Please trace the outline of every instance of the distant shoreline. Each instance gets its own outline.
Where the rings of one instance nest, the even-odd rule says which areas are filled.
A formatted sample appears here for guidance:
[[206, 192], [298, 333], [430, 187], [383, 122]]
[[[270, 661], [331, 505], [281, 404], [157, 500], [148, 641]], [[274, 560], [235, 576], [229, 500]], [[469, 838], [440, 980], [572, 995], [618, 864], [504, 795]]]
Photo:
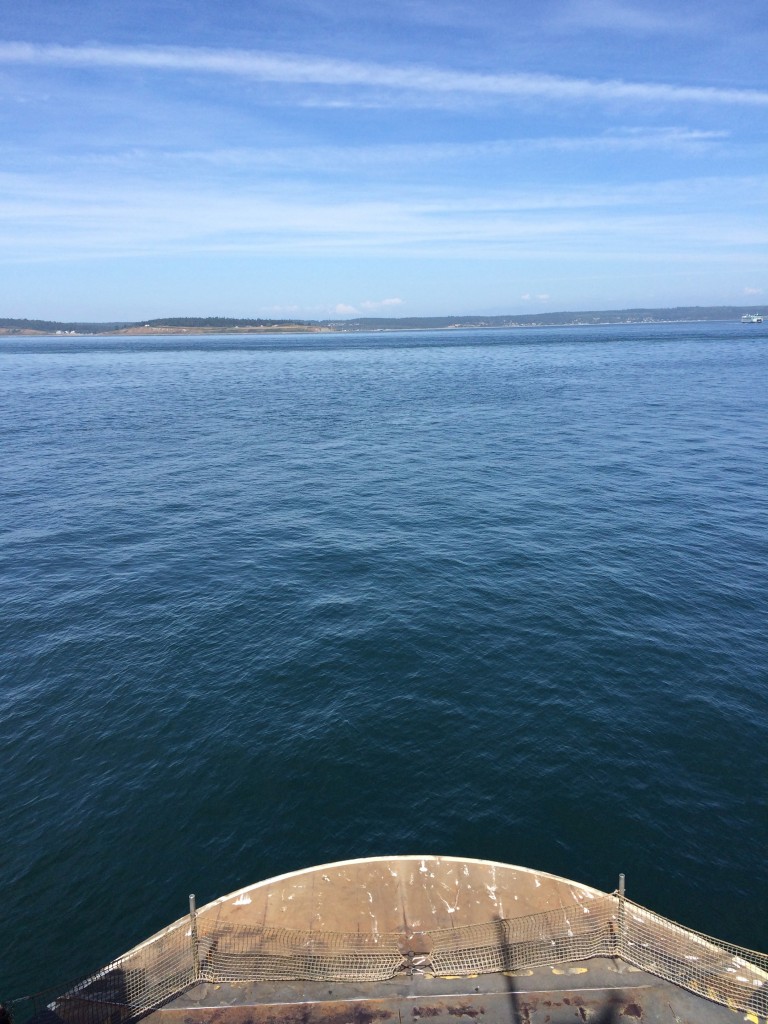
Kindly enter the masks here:
[[589, 327], [656, 323], [738, 321], [744, 313], [757, 313], [768, 317], [768, 306], [718, 306], [714, 307], [678, 307], [651, 309], [643, 308], [615, 310], [554, 312], [537, 314], [512, 314], [497, 316], [358, 318], [342, 320], [300, 321], [218, 317], [200, 318], [170, 318], [129, 322], [65, 322], [28, 319], [0, 318], [0, 337], [92, 337], [209, 335], [296, 334], [383, 332], [410, 330], [508, 329], [539, 327]]

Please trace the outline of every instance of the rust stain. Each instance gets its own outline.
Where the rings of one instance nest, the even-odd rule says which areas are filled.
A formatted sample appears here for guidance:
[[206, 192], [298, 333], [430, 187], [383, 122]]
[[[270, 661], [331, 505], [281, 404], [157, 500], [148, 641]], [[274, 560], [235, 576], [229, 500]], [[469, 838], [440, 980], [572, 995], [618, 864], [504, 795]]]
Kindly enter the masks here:
[[637, 1003], [628, 1003], [622, 1011], [622, 1014], [629, 1017], [642, 1018], [642, 1009]]
[[335, 1002], [317, 1003], [306, 1006], [268, 1005], [218, 1008], [212, 1011], [188, 1010], [183, 1017], [184, 1024], [228, 1024], [320, 1024], [373, 1024], [390, 1020], [396, 1016], [394, 1011], [363, 1003], [358, 1005]]

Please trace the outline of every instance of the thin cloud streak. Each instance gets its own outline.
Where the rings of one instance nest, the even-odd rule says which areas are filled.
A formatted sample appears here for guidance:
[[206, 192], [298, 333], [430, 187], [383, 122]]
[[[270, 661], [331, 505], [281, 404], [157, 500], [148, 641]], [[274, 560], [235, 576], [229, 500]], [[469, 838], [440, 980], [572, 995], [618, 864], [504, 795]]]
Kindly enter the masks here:
[[302, 209], [365, 211], [409, 208], [425, 215], [470, 216], [508, 212], [522, 213], [564, 209], [611, 209], [620, 206], [648, 209], [712, 207], [716, 201], [731, 210], [763, 205], [768, 183], [766, 175], [704, 176], [624, 184], [597, 183], [579, 186], [517, 186], [468, 192], [465, 188], [417, 186], [407, 189], [347, 190], [343, 201], [334, 185], [319, 187], [299, 182], [289, 188], [285, 182], [257, 185], [250, 183], [183, 187], [132, 176], [105, 184], [95, 180], [76, 166], [68, 176], [0, 171], [0, 217], [12, 217], [25, 224], [51, 215], [76, 225], [83, 216], [103, 217], [108, 213], [133, 217], [145, 207], [165, 218], [176, 215], [193, 226], [205, 210], [215, 209], [217, 218], [227, 211], [235, 227], [242, 226], [243, 213], [261, 205], [291, 212], [289, 222], [304, 223]]
[[251, 51], [148, 47], [41, 45], [18, 42], [0, 44], [0, 63], [40, 66], [197, 72], [249, 78], [258, 81], [293, 85], [380, 88], [426, 94], [458, 93], [477, 96], [572, 101], [730, 104], [752, 106], [768, 106], [768, 92], [759, 90], [633, 82], [615, 79], [602, 81], [531, 73], [486, 74], [421, 67], [387, 66], [378, 64]]
[[690, 16], [676, 16], [667, 7], [658, 12], [614, 0], [574, 0], [565, 6], [559, 15], [555, 15], [552, 19], [553, 24], [565, 27], [573, 27], [586, 30], [603, 29], [612, 29], [630, 33], [642, 34], [657, 33], [671, 34], [703, 30], [707, 27], [705, 18], [701, 12], [694, 18]]
[[[464, 197], [450, 194], [427, 201], [418, 195], [368, 201], [280, 192], [181, 190], [140, 185], [118, 189], [56, 184], [51, 178], [0, 176], [8, 197], [0, 207], [1, 234], [0, 259], [5, 262], [127, 257], [145, 254], [243, 253], [346, 254], [357, 258], [386, 254], [410, 258], [415, 254], [466, 257], [537, 255], [556, 249], [561, 256], [602, 258], [624, 238], [634, 260], [644, 252], [666, 259], [743, 259], [750, 248], [754, 262], [764, 239], [745, 196], [764, 194], [765, 179], [698, 179], [625, 189], [598, 188], [543, 195], [538, 192]], [[705, 197], [710, 208], [722, 211], [702, 219], [699, 203], [688, 206], [686, 200], [698, 194]], [[729, 196], [742, 195], [740, 207], [735, 210]]]
[[[655, 130], [624, 130], [600, 135], [523, 137], [461, 143], [421, 143], [332, 146], [235, 147], [227, 149], [190, 150], [132, 149], [122, 153], [104, 155], [99, 153], [79, 154], [80, 161], [126, 167], [158, 162], [187, 165], [191, 162], [229, 169], [257, 167], [294, 168], [298, 170], [331, 169], [337, 174], [356, 173], [362, 165], [382, 169], [394, 165], [420, 164], [432, 162], [485, 160], [489, 157], [519, 157], [534, 152], [554, 150], [577, 153], [583, 151], [629, 152], [651, 150], [678, 150], [699, 153], [705, 148], [729, 144], [732, 148], [731, 135], [729, 131], [664, 128]], [[27, 159], [24, 151], [18, 158]]]
[[[264, 185], [275, 175], [291, 174], [294, 179], [309, 182], [318, 173], [346, 180], [353, 178], [359, 183], [361, 172], [368, 175], [369, 188], [396, 173], [399, 181], [408, 180], [432, 165], [440, 165], [444, 187], [449, 181], [443, 170], [447, 162], [460, 175], [466, 173], [466, 168], [502, 158], [510, 165], [530, 167], [530, 157], [554, 151], [578, 156], [582, 152], [614, 154], [650, 151], [667, 152], [683, 156], [726, 150], [732, 155], [736, 148], [729, 131], [664, 128], [655, 130], [618, 130], [600, 135], [524, 137], [458, 142], [391, 143], [362, 145], [298, 145], [189, 149], [143, 146], [104, 151], [78, 147], [77, 164], [81, 171], [97, 169], [124, 177], [144, 174], [154, 179], [172, 172], [178, 181], [218, 175], [236, 180], [246, 172], [259, 171]], [[6, 171], [29, 167], [31, 159], [38, 161], [37, 150], [19, 146], [5, 148]], [[72, 153], [46, 155], [48, 168], [72, 169]]]

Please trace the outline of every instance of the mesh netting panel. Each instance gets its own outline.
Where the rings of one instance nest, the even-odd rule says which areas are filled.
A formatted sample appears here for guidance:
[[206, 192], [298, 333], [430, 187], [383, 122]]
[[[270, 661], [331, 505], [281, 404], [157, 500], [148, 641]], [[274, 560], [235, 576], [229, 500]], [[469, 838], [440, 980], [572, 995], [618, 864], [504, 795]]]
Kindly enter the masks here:
[[424, 933], [417, 945], [430, 952], [412, 953], [401, 935], [388, 933], [376, 936], [354, 933], [302, 932], [279, 928], [218, 925], [198, 918], [198, 943], [186, 919], [77, 984], [11, 1003], [15, 1020], [34, 1019], [39, 1024], [126, 1024], [174, 997], [196, 982], [321, 981], [377, 982], [418, 969], [440, 976], [476, 974], [547, 966], [597, 957], [617, 957], [651, 974], [728, 1007], [768, 1019], [768, 957], [688, 930], [615, 894], [534, 915]]
[[59, 1021], [69, 1024], [122, 1024], [163, 1003], [194, 983], [195, 973], [190, 941], [184, 922], [108, 965], [81, 982], [70, 986], [63, 995], [60, 988], [54, 992], [41, 993], [27, 1001], [31, 1011], [27, 1016], [40, 1023]]
[[589, 907], [576, 906], [513, 919], [503, 919], [487, 924], [430, 932], [433, 941], [432, 968], [437, 975], [484, 973], [552, 965], [572, 960], [580, 960], [598, 956], [613, 956], [616, 952], [616, 902], [607, 898], [590, 902]]
[[394, 976], [402, 962], [395, 935], [382, 935], [375, 939], [354, 933], [302, 932], [278, 928], [237, 928], [224, 926], [200, 935], [200, 963], [202, 979], [215, 982], [277, 980], [353, 981], [382, 981]]
[[768, 956], [726, 943], [682, 927], [626, 899], [619, 921], [620, 935], [620, 956], [626, 961], [655, 975], [714, 1001], [738, 1010], [750, 1011], [761, 1017], [768, 1017]]

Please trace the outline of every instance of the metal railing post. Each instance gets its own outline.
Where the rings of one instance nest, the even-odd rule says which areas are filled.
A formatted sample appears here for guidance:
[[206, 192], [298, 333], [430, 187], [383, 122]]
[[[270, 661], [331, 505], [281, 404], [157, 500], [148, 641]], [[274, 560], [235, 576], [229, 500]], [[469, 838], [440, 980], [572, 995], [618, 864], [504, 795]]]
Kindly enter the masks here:
[[618, 946], [617, 955], [623, 956], [625, 949], [626, 917], [625, 904], [625, 873], [619, 873], [618, 900]]
[[190, 932], [192, 944], [194, 971], [194, 977], [196, 981], [200, 978], [200, 969], [199, 946], [196, 911], [196, 901], [195, 894], [190, 894], [189, 899]]

